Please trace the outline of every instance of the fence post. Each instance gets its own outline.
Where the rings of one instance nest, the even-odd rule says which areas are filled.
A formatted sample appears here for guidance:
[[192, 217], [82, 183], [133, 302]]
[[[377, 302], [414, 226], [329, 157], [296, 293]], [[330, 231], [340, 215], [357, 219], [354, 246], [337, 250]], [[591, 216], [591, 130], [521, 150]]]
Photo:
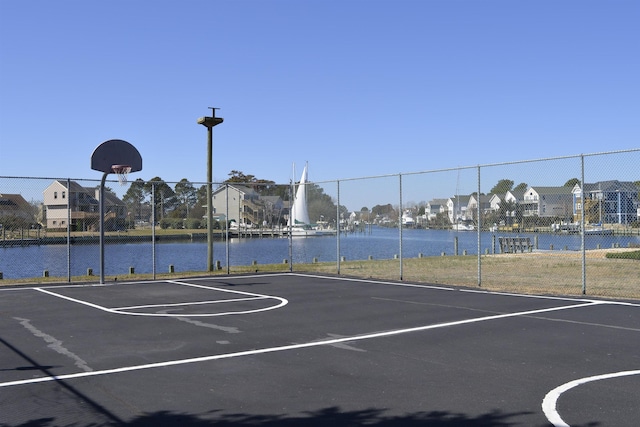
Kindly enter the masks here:
[[336, 250], [337, 274], [340, 275], [340, 239], [341, 235], [340, 224], [340, 182], [341, 181], [337, 180], [337, 200], [336, 223]]
[[[225, 225], [226, 235], [225, 247], [226, 253], [226, 258], [227, 274], [230, 274], [230, 254], [229, 231], [229, 183], [226, 183], [225, 188], [226, 209], [225, 213], [226, 227]], [[240, 223], [240, 217], [238, 217], [238, 227]], [[240, 231], [239, 227], [237, 231]]]
[[399, 278], [402, 282], [403, 278], [403, 254], [402, 250], [403, 236], [403, 226], [402, 221], [403, 211], [402, 188], [402, 175], [400, 172], [399, 177], [399, 214], [398, 218], [399, 240], [399, 257], [400, 261], [399, 274]]
[[67, 178], [67, 192], [66, 196], [67, 202], [67, 280], [70, 284], [71, 280], [71, 240], [70, 242], [71, 236], [71, 208], [70, 204], [71, 186], [71, 182], [70, 178]]
[[478, 217], [477, 226], [477, 282], [478, 286], [481, 286], [482, 279], [481, 270], [481, 229], [482, 225], [481, 214], [481, 205], [480, 200], [481, 188], [481, 168], [479, 164], [477, 167], [477, 193], [478, 197], [477, 206], [477, 219]]
[[295, 193], [295, 183], [294, 178], [290, 180], [289, 193], [290, 206], [289, 210], [288, 231], [288, 254], [290, 262], [289, 265], [289, 272], [293, 272], [293, 242], [292, 237], [294, 221], [296, 220], [292, 217], [293, 211], [293, 207], [295, 203], [294, 197]]
[[581, 188], [581, 207], [580, 211], [581, 217], [581, 244], [582, 266], [582, 294], [586, 294], [586, 262], [585, 239], [585, 191], [584, 187], [585, 183], [584, 178], [584, 156], [585, 155], [581, 154], [581, 180], [580, 184]]
[[153, 182], [152, 185], [151, 200], [152, 198], [152, 217], [151, 221], [152, 239], [152, 275], [154, 281], [156, 278], [156, 237], [155, 233], [156, 219], [156, 212], [155, 189], [155, 182]]

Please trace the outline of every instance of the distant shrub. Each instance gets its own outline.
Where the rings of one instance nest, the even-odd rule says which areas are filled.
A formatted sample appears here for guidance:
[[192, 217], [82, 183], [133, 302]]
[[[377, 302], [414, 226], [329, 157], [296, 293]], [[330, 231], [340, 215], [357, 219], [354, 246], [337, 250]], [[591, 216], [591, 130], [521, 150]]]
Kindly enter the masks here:
[[182, 229], [185, 227], [184, 220], [180, 218], [173, 218], [165, 217], [167, 218], [163, 218], [160, 222], [160, 225], [161, 229]]
[[640, 260], [640, 251], [631, 251], [629, 252], [617, 252], [607, 253], [605, 258], [626, 259]]
[[199, 219], [189, 218], [188, 217], [184, 223], [185, 228], [190, 229], [197, 229], [201, 228], [203, 222]]

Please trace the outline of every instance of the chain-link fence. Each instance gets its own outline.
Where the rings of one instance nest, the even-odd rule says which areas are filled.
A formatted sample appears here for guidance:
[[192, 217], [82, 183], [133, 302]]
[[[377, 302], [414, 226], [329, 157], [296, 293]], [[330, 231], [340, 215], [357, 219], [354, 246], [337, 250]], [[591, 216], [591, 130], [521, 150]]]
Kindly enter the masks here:
[[[281, 271], [316, 272], [439, 284], [471, 286], [489, 290], [630, 298], [640, 298], [640, 171], [640, 149], [464, 167], [334, 181], [279, 184], [237, 176], [231, 182], [213, 183], [211, 241], [207, 221], [206, 183], [134, 179], [122, 187], [114, 180], [107, 181], [102, 220], [99, 211], [99, 181], [59, 178], [0, 177], [0, 284], [58, 281], [74, 282], [95, 281], [100, 273], [107, 281], [209, 274]], [[209, 249], [215, 262], [209, 266]], [[105, 231], [101, 244], [100, 227]]]

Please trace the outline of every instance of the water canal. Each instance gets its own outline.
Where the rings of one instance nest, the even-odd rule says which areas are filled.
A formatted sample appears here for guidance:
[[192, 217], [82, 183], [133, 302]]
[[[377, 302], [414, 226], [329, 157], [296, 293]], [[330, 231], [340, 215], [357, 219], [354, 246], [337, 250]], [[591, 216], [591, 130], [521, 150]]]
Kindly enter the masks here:
[[[72, 277], [86, 274], [88, 267], [99, 275], [99, 244], [70, 245], [70, 258], [67, 246], [63, 244], [7, 247], [0, 248], [0, 270], [5, 278], [15, 279], [41, 277], [46, 269], [51, 276], [66, 277], [69, 263]], [[420, 256], [439, 256], [443, 253], [454, 255], [454, 242], [457, 237], [459, 253], [477, 254], [477, 232], [458, 232], [450, 230], [404, 229], [402, 233], [402, 258], [414, 258]], [[399, 229], [373, 227], [370, 233], [341, 234], [340, 239], [340, 256], [347, 260], [390, 259], [400, 255]], [[230, 266], [250, 265], [254, 261], [260, 264], [277, 264], [289, 259], [289, 238], [230, 238], [228, 259]], [[153, 273], [154, 249], [151, 242], [105, 244], [105, 275], [126, 275], [130, 267], [134, 267], [136, 273]], [[166, 272], [171, 264], [177, 272], [206, 270], [207, 242], [181, 242], [158, 242], [155, 246], [156, 272]], [[292, 260], [293, 264], [304, 263], [337, 261], [337, 236], [292, 239]], [[581, 235], [520, 233], [518, 237], [530, 237], [532, 242], [537, 238], [539, 250], [581, 250]], [[609, 236], [587, 235], [585, 239], [585, 249], [607, 248], [615, 245], [623, 247], [640, 245], [640, 236]], [[499, 252], [499, 247], [491, 248], [499, 233], [483, 232], [481, 236], [481, 252]], [[227, 263], [227, 247], [224, 241], [216, 241], [214, 245], [214, 259], [219, 261], [224, 268]]]

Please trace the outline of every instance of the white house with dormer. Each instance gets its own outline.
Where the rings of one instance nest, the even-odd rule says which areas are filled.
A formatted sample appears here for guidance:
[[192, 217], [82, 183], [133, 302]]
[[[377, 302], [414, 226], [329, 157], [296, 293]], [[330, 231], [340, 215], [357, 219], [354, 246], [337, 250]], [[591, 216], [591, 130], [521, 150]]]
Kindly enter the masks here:
[[524, 216], [555, 217], [571, 220], [573, 216], [573, 187], [549, 187], [529, 186], [524, 194], [522, 203]]

